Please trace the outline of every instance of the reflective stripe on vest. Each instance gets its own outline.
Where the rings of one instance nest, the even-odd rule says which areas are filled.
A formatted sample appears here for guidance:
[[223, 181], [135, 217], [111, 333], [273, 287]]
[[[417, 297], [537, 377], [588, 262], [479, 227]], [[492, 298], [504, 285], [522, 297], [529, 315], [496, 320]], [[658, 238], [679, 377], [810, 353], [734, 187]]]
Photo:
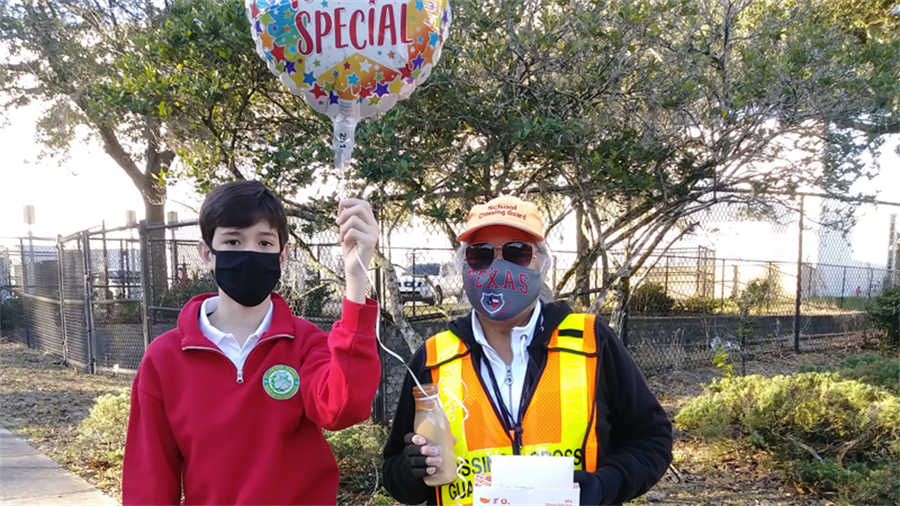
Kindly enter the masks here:
[[[596, 470], [598, 448], [596, 434], [594, 395], [596, 372], [596, 344], [593, 315], [573, 314], [567, 317], [552, 334], [548, 347], [547, 362], [522, 422], [522, 455], [550, 455], [574, 457], [576, 469]], [[431, 369], [433, 382], [439, 385], [441, 401], [449, 420], [452, 433], [457, 439], [454, 449], [458, 460], [459, 477], [455, 482], [437, 489], [438, 504], [471, 504], [473, 500], [473, 483], [476, 474], [490, 474], [490, 455], [513, 454], [511, 435], [506, 432], [494, 411], [490, 395], [486, 393], [479, 380], [466, 345], [450, 331], [444, 331], [426, 341], [426, 367]]]

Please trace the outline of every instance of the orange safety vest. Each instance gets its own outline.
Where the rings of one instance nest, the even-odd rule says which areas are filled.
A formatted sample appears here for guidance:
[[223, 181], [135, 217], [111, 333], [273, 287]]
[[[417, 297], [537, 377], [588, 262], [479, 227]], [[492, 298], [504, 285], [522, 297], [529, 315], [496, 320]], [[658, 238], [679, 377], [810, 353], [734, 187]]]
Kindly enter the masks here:
[[[521, 424], [521, 455], [550, 455], [574, 457], [576, 470], [596, 471], [598, 452], [595, 397], [597, 350], [594, 328], [595, 315], [571, 314], [554, 331], [549, 342], [547, 362]], [[451, 484], [436, 488], [438, 505], [472, 504], [475, 474], [490, 474], [491, 455], [513, 455], [513, 435], [507, 432], [493, 410], [491, 397], [483, 388], [472, 362], [471, 354], [464, 342], [451, 332], [445, 331], [426, 340], [426, 367], [431, 370], [432, 381], [439, 386], [441, 403], [448, 417], [452, 434], [457, 438], [454, 448], [460, 468], [458, 479]]]

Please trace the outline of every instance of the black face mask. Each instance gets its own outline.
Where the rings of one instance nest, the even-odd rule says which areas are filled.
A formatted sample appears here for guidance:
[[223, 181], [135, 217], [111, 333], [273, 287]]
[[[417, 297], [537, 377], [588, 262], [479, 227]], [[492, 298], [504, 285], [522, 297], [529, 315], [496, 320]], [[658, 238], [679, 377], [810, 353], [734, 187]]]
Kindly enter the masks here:
[[214, 278], [221, 289], [231, 298], [240, 304], [247, 307], [255, 307], [262, 303], [270, 294], [279, 280], [281, 272], [280, 261], [280, 253], [264, 253], [253, 251], [235, 251], [223, 250], [217, 251], [210, 247], [211, 252], [216, 256], [216, 267], [213, 272]]

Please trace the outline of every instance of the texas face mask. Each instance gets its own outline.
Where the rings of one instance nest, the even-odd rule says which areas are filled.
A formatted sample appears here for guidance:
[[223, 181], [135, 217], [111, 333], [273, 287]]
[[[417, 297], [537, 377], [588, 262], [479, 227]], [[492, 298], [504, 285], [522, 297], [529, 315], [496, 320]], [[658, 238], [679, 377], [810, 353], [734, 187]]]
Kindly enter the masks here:
[[474, 270], [467, 268], [463, 274], [463, 281], [467, 297], [473, 308], [480, 314], [493, 321], [504, 321], [512, 318], [520, 314], [533, 304], [539, 295], [542, 284], [540, 271], [525, 268], [502, 259], [496, 259], [490, 266], [482, 270]]
[[240, 304], [247, 307], [255, 307], [262, 303], [272, 291], [280, 278], [281, 270], [279, 253], [264, 253], [252, 251], [245, 251], [215, 250], [209, 247], [216, 258], [216, 267], [213, 272], [214, 278], [221, 289], [231, 298]]

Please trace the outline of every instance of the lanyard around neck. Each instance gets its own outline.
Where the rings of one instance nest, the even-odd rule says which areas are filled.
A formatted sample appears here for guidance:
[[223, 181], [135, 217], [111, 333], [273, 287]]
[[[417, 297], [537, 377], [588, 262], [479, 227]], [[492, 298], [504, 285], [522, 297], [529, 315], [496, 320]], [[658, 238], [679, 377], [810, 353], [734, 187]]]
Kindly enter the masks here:
[[[511, 414], [503, 399], [499, 388], [499, 384], [493, 371], [493, 365], [486, 356], [487, 351], [483, 350], [483, 359], [488, 360], [487, 367], [492, 388], [496, 397], [497, 404], [504, 420], [502, 420], [505, 430], [510, 430], [517, 425], [516, 420]], [[510, 397], [510, 403], [515, 401]]]

